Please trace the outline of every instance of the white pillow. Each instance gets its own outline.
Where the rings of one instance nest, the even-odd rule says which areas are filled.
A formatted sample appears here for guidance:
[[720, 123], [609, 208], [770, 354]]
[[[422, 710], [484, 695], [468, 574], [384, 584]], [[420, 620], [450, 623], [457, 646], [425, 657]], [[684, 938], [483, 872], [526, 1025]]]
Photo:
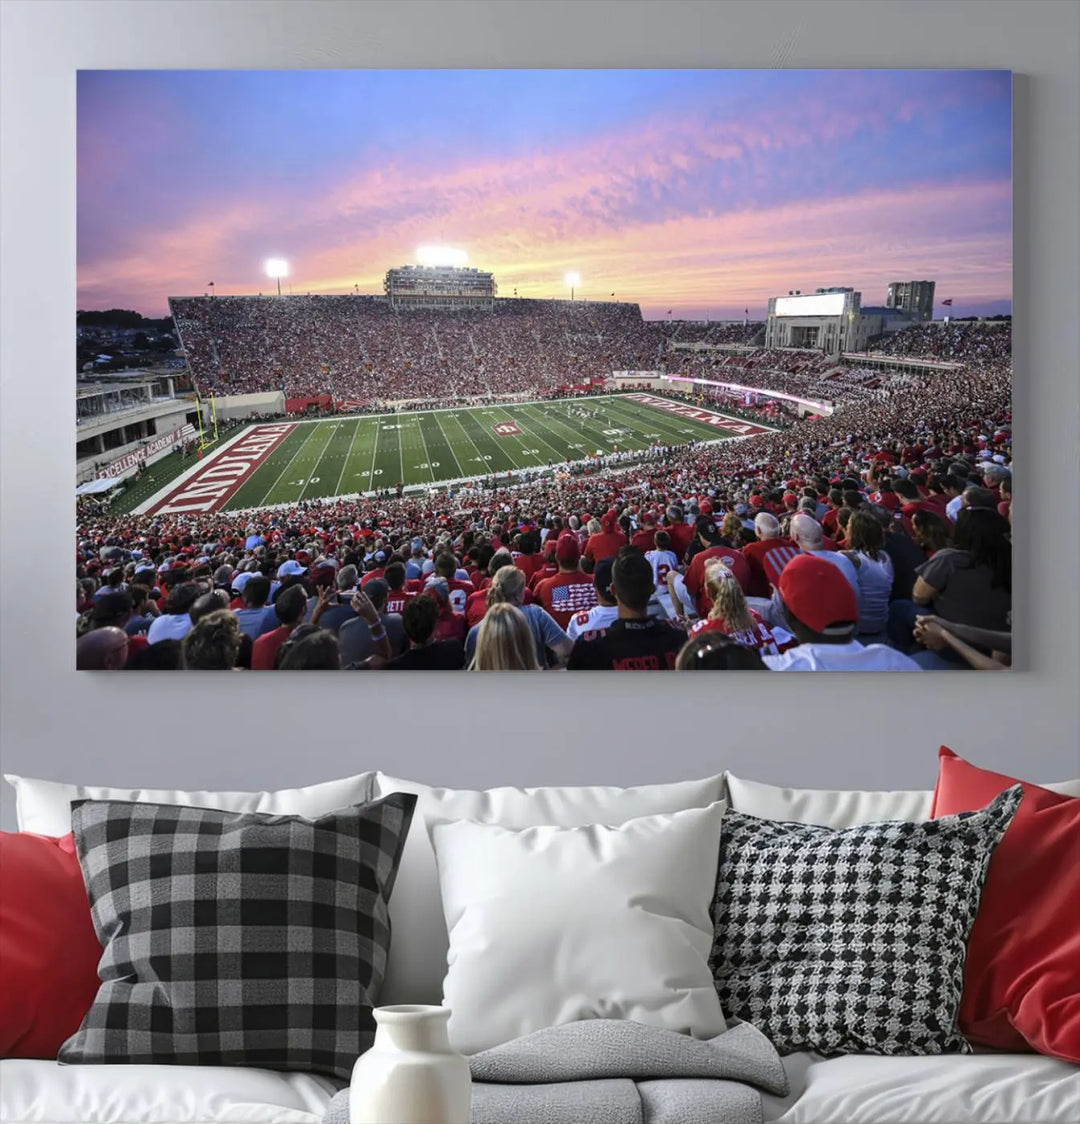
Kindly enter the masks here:
[[380, 773], [376, 775], [376, 795], [385, 796], [395, 792], [415, 793], [418, 799], [390, 901], [392, 936], [385, 980], [379, 999], [383, 1005], [441, 1002], [449, 940], [441, 907], [436, 863], [426, 825], [437, 820], [470, 820], [518, 829], [544, 825], [571, 827], [600, 823], [618, 825], [637, 817], [706, 806], [722, 798], [722, 775], [700, 780], [629, 788], [599, 787], [498, 788], [482, 791], [435, 788]]
[[739, 778], [727, 772], [725, 778], [727, 801], [731, 810], [764, 819], [824, 826], [838, 830], [888, 820], [923, 822], [929, 819], [933, 791], [870, 791], [785, 788]]
[[450, 944], [449, 967], [444, 986], [451, 1044], [459, 1051], [470, 1055], [546, 1027], [591, 1018], [625, 1019], [706, 1039], [721, 1033], [726, 1026], [708, 962], [715, 933], [709, 911], [717, 874], [723, 802], [704, 808], [633, 819], [621, 826], [535, 827], [519, 831], [468, 821], [436, 823], [431, 829]]
[[[924, 823], [929, 817], [934, 790], [865, 791], [785, 788], [739, 778], [727, 771], [725, 775], [726, 797], [731, 810], [770, 820], [818, 825], [839, 830], [889, 820]], [[1040, 786], [1065, 795], [1080, 796], [1080, 779], [1047, 784]]]
[[369, 802], [373, 797], [375, 773], [367, 772], [353, 776], [300, 788], [266, 792], [222, 792], [151, 789], [126, 789], [101, 786], [82, 786], [5, 774], [4, 779], [16, 789], [18, 826], [20, 830], [50, 836], [62, 836], [71, 831], [70, 802], [79, 799], [113, 800], [201, 807], [229, 811], [305, 816], [312, 818], [352, 805]]

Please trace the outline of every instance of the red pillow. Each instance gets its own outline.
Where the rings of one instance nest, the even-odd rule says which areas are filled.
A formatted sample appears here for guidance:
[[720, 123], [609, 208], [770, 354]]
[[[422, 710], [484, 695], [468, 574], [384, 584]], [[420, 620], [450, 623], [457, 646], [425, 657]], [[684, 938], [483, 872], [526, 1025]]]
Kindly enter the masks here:
[[71, 833], [60, 839], [26, 833], [0, 832], [0, 996], [0, 1057], [55, 1058], [62, 1043], [78, 1029], [98, 990], [97, 966], [103, 952], [94, 931], [86, 889]]
[[969, 939], [959, 1028], [972, 1042], [1005, 1051], [1031, 1050], [1080, 1064], [1080, 800], [971, 765], [944, 746], [939, 750], [939, 775], [931, 810], [931, 818], [982, 808], [1003, 790], [1021, 782], [1025, 797], [990, 861], [978, 914]]

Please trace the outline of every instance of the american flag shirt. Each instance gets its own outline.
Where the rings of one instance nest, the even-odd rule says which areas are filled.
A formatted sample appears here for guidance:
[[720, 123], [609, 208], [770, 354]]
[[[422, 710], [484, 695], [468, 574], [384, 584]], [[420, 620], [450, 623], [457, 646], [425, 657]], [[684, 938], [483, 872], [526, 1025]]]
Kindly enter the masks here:
[[557, 575], [539, 585], [537, 592], [540, 603], [554, 618], [561, 628], [566, 629], [570, 621], [575, 614], [592, 608], [597, 602], [597, 596], [591, 579], [588, 575], [571, 573]]

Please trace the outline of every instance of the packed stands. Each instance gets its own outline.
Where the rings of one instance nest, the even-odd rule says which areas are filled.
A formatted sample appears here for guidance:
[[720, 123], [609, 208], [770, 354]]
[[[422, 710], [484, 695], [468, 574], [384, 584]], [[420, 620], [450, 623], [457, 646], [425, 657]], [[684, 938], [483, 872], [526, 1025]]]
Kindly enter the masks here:
[[493, 311], [459, 311], [452, 313], [423, 309], [395, 312], [384, 298], [361, 296], [172, 298], [172, 315], [200, 391], [232, 394], [283, 389], [287, 398], [330, 393], [338, 400], [383, 401], [460, 398], [531, 392], [609, 375], [613, 369], [656, 368], [664, 342], [656, 327], [642, 319], [638, 305], [514, 299], [496, 301]]
[[[833, 546], [845, 547], [845, 526], [860, 508], [880, 521], [893, 578], [887, 636], [865, 638], [868, 666], [934, 669], [964, 666], [959, 650], [934, 640], [952, 629], [973, 643], [976, 659], [1001, 667], [993, 653], [1010, 648], [1011, 360], [1001, 351], [1009, 329], [965, 325], [910, 328], [908, 347], [960, 363], [945, 379], [930, 371], [887, 374], [853, 367], [844, 372], [845, 391], [835, 413], [742, 441], [680, 448], [629, 470], [617, 465], [558, 478], [546, 477], [508, 488], [495, 481], [459, 491], [435, 490], [422, 497], [305, 501], [287, 509], [157, 517], [82, 509], [77, 525], [79, 635], [117, 626], [132, 638], [127, 667], [184, 666], [183, 648], [155, 650], [154, 622], [171, 615], [157, 635], [178, 640], [200, 623], [192, 596], [222, 600], [220, 611], [243, 612], [248, 631], [256, 608], [244, 601], [244, 588], [256, 571], [266, 576], [270, 601], [291, 585], [303, 585], [310, 617], [327, 615], [337, 586], [334, 623], [313, 631], [339, 635], [344, 621], [372, 617], [367, 601], [352, 594], [358, 581], [385, 599], [387, 584], [406, 616], [388, 611], [370, 623], [369, 655], [349, 662], [324, 635], [318, 663], [292, 662], [286, 666], [436, 667], [433, 645], [461, 643], [448, 635], [465, 626], [441, 589], [424, 590], [433, 571], [453, 555], [446, 590], [482, 592], [494, 572], [491, 559], [497, 547], [513, 552], [504, 561], [535, 574], [590, 573], [590, 563], [577, 555], [591, 533], [635, 538], [669, 528], [682, 545], [690, 537], [743, 552], [770, 530], [753, 516], [775, 515], [784, 534], [795, 510], [808, 514]], [[374, 373], [383, 370], [413, 388], [436, 384], [445, 358], [458, 387], [492, 386], [493, 372], [525, 367], [553, 372], [548, 340], [560, 333], [586, 371], [601, 370], [610, 355], [646, 354], [656, 341], [631, 306], [528, 308], [533, 302], [509, 302], [497, 332], [470, 323], [467, 313], [450, 328], [437, 318], [415, 318], [377, 344], [360, 329], [390, 314], [361, 299], [351, 299], [359, 326], [352, 339], [373, 370], [357, 376], [358, 393], [385, 394]], [[916, 574], [941, 583], [952, 535], [965, 566], [984, 576], [994, 596], [970, 615], [949, 605], [940, 587], [920, 609]], [[828, 382], [837, 365], [807, 353], [758, 353], [740, 368], [797, 393]], [[244, 349], [214, 332], [219, 299], [173, 311], [205, 321], [184, 338], [196, 364], [217, 353], [221, 376], [262, 378], [235, 359]], [[245, 346], [282, 325], [251, 301], [235, 315], [245, 317]], [[775, 580], [768, 599], [747, 599], [768, 624], [784, 623]], [[282, 641], [297, 635], [265, 603], [259, 626]], [[942, 523], [934, 544], [914, 526], [930, 514]], [[438, 666], [465, 666], [464, 650], [441, 648]], [[549, 666], [567, 662], [561, 641], [547, 650]], [[308, 350], [297, 353], [335, 361], [325, 341]], [[579, 541], [549, 558], [543, 545], [561, 544], [569, 533]], [[695, 543], [676, 552], [680, 571], [688, 571]], [[400, 653], [387, 655], [382, 637], [397, 630]], [[251, 666], [251, 647], [241, 647], [230, 666]], [[398, 586], [395, 559], [417, 574]], [[688, 629], [693, 621], [681, 616], [664, 628]], [[87, 644], [86, 661], [106, 646]], [[476, 601], [481, 617], [492, 596]], [[569, 668], [590, 666], [570, 655]], [[468, 352], [476, 370], [466, 379]], [[299, 378], [292, 359], [287, 378]]]

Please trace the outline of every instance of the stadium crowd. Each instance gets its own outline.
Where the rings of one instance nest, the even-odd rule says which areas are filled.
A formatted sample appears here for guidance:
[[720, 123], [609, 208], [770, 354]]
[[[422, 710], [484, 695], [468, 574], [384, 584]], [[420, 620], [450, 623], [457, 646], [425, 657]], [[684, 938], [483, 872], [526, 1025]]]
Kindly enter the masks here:
[[172, 298], [171, 309], [190, 366], [202, 393], [234, 394], [281, 390], [290, 398], [330, 393], [335, 399], [355, 401], [454, 398], [503, 394], [584, 383], [591, 377], [609, 376], [613, 369], [656, 369], [665, 341], [654, 325], [642, 319], [638, 305], [518, 299], [496, 301], [493, 310], [460, 311], [451, 316], [441, 311], [417, 309], [397, 313], [385, 299], [365, 296]]
[[870, 349], [871, 353], [894, 356], [931, 358], [945, 361], [984, 362], [1006, 361], [1010, 359], [1012, 350], [1011, 320], [995, 322], [979, 321], [956, 321], [913, 325], [885, 337]]
[[1011, 649], [1011, 365], [981, 335], [968, 332], [949, 345], [963, 366], [946, 377], [908, 373], [886, 377], [870, 397], [847, 400], [834, 414], [741, 441], [677, 448], [628, 470], [617, 464], [581, 475], [554, 474], [518, 485], [396, 499], [326, 500], [243, 514], [148, 516], [79, 512], [77, 531], [77, 665], [84, 668], [418, 669], [427, 668], [619, 669], [926, 670], [1006, 667]]

